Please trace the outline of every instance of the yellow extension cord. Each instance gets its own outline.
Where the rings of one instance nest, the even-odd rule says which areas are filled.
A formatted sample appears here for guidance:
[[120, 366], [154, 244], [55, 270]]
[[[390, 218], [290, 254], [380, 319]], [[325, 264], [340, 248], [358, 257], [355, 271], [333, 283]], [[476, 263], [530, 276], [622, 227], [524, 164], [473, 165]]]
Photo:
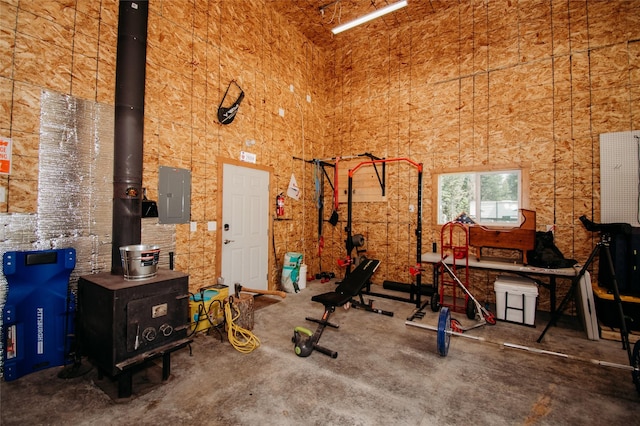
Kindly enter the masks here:
[[227, 336], [228, 334], [228, 340], [235, 349], [242, 353], [250, 353], [260, 345], [259, 339], [250, 331], [237, 325], [235, 322], [238, 318], [240, 314], [240, 310], [235, 306], [236, 315], [234, 318], [231, 311], [231, 303], [225, 303], [225, 318], [228, 325]]

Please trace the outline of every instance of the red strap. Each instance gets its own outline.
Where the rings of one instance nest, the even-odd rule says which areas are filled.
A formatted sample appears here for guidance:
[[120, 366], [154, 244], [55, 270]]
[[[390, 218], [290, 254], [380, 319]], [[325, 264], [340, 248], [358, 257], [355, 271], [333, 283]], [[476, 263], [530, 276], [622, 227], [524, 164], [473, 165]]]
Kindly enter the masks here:
[[338, 178], [338, 169], [339, 157], [336, 157], [334, 168], [334, 210], [338, 212], [339, 206], [339, 199]]

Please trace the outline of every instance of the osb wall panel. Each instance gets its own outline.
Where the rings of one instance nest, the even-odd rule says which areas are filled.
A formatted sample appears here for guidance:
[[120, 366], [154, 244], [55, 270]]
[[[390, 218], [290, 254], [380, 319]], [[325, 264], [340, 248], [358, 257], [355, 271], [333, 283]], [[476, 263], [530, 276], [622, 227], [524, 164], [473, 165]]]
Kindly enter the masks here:
[[[555, 224], [556, 243], [567, 257], [585, 261], [594, 244], [594, 238], [581, 227], [578, 217], [583, 214], [599, 219], [599, 166], [598, 137], [599, 133], [629, 130], [638, 127], [638, 51], [640, 1], [603, 2], [599, 1], [478, 0], [444, 4], [423, 22], [414, 22], [392, 34], [360, 31], [358, 39], [348, 33], [338, 39], [332, 62], [335, 111], [329, 119], [354, 123], [347, 130], [340, 123], [332, 128], [330, 155], [369, 149], [372, 145], [387, 156], [409, 156], [424, 163], [427, 176], [440, 170], [475, 166], [498, 167], [504, 164], [522, 164], [530, 168], [530, 207], [536, 210], [539, 230]], [[408, 201], [402, 192], [390, 190], [385, 208], [371, 207], [357, 227], [386, 229], [386, 239], [376, 235], [367, 250], [382, 251], [384, 278], [407, 282], [410, 278], [407, 271], [411, 258], [413, 231], [403, 230], [398, 213], [407, 210]], [[433, 224], [432, 182], [428, 179], [424, 217], [423, 250], [430, 250], [431, 242], [439, 240], [439, 228]], [[479, 272], [480, 293], [492, 301], [492, 275]], [[397, 105], [399, 113], [372, 117], [370, 106]], [[374, 90], [369, 86], [377, 75], [388, 75], [389, 81]], [[369, 57], [364, 64], [358, 47], [363, 45]]]
[[[217, 219], [218, 161], [219, 156], [237, 159], [242, 149], [256, 153], [260, 164], [274, 168], [272, 196], [285, 190], [293, 171], [305, 189], [301, 202], [288, 201], [285, 220], [274, 223], [277, 256], [281, 259], [286, 251], [301, 251], [311, 257], [317, 251], [316, 219], [309, 220], [314, 211], [311, 169], [293, 164], [293, 155], [313, 158], [324, 143], [328, 91], [325, 87], [325, 54], [306, 40], [270, 9], [265, 1], [149, 1], [145, 112], [143, 184], [150, 199], [157, 199], [158, 166], [168, 165], [189, 169], [192, 173], [192, 219], [198, 229], [191, 233], [189, 224], [176, 226], [175, 269], [189, 273], [192, 289], [211, 283], [220, 272], [216, 270], [216, 232], [208, 230], [207, 223]], [[14, 171], [0, 180], [8, 195], [7, 202], [0, 204], [0, 209], [5, 213], [37, 211], [38, 154], [40, 91], [44, 89], [109, 104], [114, 102], [118, 14], [118, 0], [98, 2], [80, 0], [23, 2], [2, 0], [0, 4], [0, 53], [11, 60], [0, 62], [0, 132], [14, 141]], [[246, 94], [233, 125], [221, 126], [217, 121], [217, 108], [231, 80], [237, 81]], [[285, 111], [284, 118], [278, 115], [280, 108]], [[272, 277], [280, 277], [274, 269]]]
[[[304, 190], [301, 201], [287, 200], [284, 219], [272, 222], [278, 260], [288, 251], [298, 251], [310, 256], [317, 251], [316, 223], [312, 187], [312, 170], [293, 160], [293, 156], [313, 158], [324, 133], [324, 103], [321, 97], [323, 55], [265, 6], [264, 2], [155, 2], [150, 11], [145, 123], [145, 155], [144, 182], [151, 182], [149, 196], [152, 200], [158, 194], [153, 184], [157, 179], [157, 166], [172, 165], [190, 169], [192, 173], [192, 205], [191, 220], [197, 222], [197, 231], [191, 232], [188, 226], [177, 226], [176, 266], [191, 275], [190, 286], [196, 288], [211, 283], [220, 272], [215, 270], [216, 261], [215, 232], [207, 230], [207, 223], [218, 219], [217, 202], [219, 188], [217, 180], [218, 158], [238, 159], [241, 149], [255, 153], [259, 164], [274, 168], [272, 196], [286, 190], [292, 172]], [[217, 109], [231, 81], [235, 81], [246, 94], [233, 124], [222, 126], [217, 121]], [[231, 84], [227, 101], [238, 97], [239, 91]], [[278, 263], [274, 262], [273, 278], [278, 278]], [[285, 117], [278, 115], [281, 108]]]

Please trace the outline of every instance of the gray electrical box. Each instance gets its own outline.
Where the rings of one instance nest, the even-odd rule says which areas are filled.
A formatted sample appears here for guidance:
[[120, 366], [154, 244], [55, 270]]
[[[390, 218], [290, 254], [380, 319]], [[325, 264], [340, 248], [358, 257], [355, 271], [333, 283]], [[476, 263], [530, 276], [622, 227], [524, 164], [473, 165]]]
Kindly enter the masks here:
[[159, 224], [169, 224], [188, 223], [190, 219], [191, 179], [191, 171], [184, 169], [160, 166], [159, 170], [158, 207]]

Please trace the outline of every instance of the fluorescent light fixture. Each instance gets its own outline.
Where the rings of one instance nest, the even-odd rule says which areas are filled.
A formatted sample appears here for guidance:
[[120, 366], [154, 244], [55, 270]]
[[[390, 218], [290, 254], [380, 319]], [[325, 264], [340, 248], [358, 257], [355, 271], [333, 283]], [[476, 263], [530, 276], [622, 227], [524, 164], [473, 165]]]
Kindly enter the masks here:
[[332, 29], [333, 34], [337, 34], [357, 26], [375, 19], [382, 16], [400, 9], [407, 6], [407, 0], [402, 0], [397, 2], [376, 10], [368, 14], [362, 16], [356, 19], [346, 23], [338, 26]]

